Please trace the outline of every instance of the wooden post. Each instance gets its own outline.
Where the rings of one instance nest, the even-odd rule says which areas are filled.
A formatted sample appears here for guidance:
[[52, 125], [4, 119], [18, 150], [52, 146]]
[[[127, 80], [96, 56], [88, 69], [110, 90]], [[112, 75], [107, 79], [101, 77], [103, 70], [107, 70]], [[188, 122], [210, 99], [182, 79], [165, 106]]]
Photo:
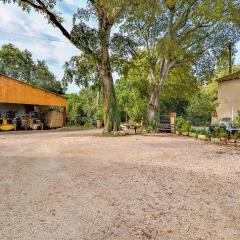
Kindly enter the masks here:
[[232, 42], [229, 42], [229, 47], [228, 45], [229, 49], [229, 75], [232, 74]]
[[212, 112], [211, 117], [211, 123], [212, 125], [216, 123], [218, 123], [218, 117], [217, 112]]
[[175, 132], [176, 124], [176, 113], [175, 112], [171, 112], [170, 115], [170, 120], [171, 132]]
[[66, 126], [67, 122], [67, 116], [66, 111], [66, 107], [64, 107], [63, 110], [63, 126]]

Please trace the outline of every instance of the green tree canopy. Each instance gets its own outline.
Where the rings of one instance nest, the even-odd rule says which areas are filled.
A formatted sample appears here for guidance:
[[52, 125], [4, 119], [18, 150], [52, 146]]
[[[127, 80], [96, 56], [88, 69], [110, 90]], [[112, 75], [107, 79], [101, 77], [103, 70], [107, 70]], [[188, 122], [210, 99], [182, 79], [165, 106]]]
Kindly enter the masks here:
[[16, 47], [12, 44], [4, 44], [0, 50], [0, 73], [5, 74], [11, 77], [30, 83], [32, 80], [33, 75], [35, 67], [34, 63], [32, 59], [32, 54], [28, 51], [26, 50], [22, 51]]
[[217, 59], [227, 47], [229, 41], [236, 42], [239, 38], [239, 27], [233, 19], [229, 15], [234, 11], [240, 11], [240, 2], [237, 0], [215, 0], [211, 1], [207, 0], [168, 0], [164, 1], [154, 0], [146, 0], [137, 5], [129, 15], [122, 29], [122, 31], [132, 38], [132, 41], [136, 41], [140, 47], [146, 52], [150, 74], [149, 75], [149, 81], [151, 85], [151, 94], [149, 95], [148, 110], [148, 120], [152, 123], [156, 120], [155, 113], [158, 108], [161, 90], [165, 87], [165, 83], [169, 74], [176, 68], [186, 65], [191, 67], [194, 74], [199, 79], [206, 79], [211, 76], [214, 71]]
[[[58, 1], [54, 0], [4, 0], [5, 4], [16, 3], [24, 10], [29, 12], [33, 9], [46, 17], [51, 24], [60, 30], [63, 35], [75, 46], [85, 54], [89, 56], [96, 65], [98, 65], [99, 70], [103, 87], [104, 117], [104, 127], [106, 132], [119, 129], [118, 113], [113, 81], [111, 61], [110, 57], [111, 53], [109, 50], [111, 44], [112, 32], [113, 26], [120, 23], [126, 13], [133, 4], [133, 0], [88, 0], [87, 8], [78, 8], [73, 16], [73, 25], [71, 31], [69, 31], [64, 27], [62, 14], [56, 11]], [[97, 23], [98, 28], [96, 28], [90, 24], [90, 20]]]
[[0, 73], [23, 81], [29, 83], [33, 85], [59, 94], [63, 94], [64, 92], [60, 82], [56, 80], [55, 76], [49, 69], [45, 62], [39, 60], [35, 63], [32, 58], [32, 54], [29, 51], [25, 50], [22, 51], [13, 45], [11, 44], [4, 44], [0, 50]]
[[[123, 114], [122, 119], [127, 114], [129, 118], [133, 121], [139, 122], [143, 119], [145, 123], [147, 120], [147, 105], [149, 97], [151, 86], [149, 79], [149, 69], [146, 64], [147, 62], [146, 55], [139, 53], [137, 54], [141, 54], [141, 58], [139, 57], [133, 60], [128, 62], [127, 66], [128, 70], [123, 77], [116, 81], [116, 90], [117, 96], [119, 103], [119, 109]], [[160, 102], [161, 102], [161, 112], [167, 114], [172, 111], [184, 112], [189, 102], [195, 94], [199, 93], [200, 85], [197, 80], [190, 68], [182, 68], [184, 67], [176, 69], [170, 73], [165, 83]]]
[[55, 75], [51, 72], [50, 72], [48, 67], [44, 61], [37, 60], [37, 62], [35, 65], [33, 80], [30, 82], [34, 85], [48, 90], [59, 94], [63, 94], [63, 88], [60, 81], [57, 81]]

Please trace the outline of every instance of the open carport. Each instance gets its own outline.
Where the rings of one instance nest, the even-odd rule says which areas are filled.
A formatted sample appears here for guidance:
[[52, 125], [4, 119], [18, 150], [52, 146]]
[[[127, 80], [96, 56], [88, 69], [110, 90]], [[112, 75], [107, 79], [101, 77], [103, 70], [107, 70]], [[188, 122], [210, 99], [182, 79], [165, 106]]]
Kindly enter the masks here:
[[58, 107], [62, 109], [62, 125], [66, 125], [66, 97], [62, 96], [26, 83], [22, 81], [0, 74], [0, 118], [8, 118], [11, 122], [16, 118], [24, 118], [31, 113], [34, 112], [48, 111], [47, 107]]

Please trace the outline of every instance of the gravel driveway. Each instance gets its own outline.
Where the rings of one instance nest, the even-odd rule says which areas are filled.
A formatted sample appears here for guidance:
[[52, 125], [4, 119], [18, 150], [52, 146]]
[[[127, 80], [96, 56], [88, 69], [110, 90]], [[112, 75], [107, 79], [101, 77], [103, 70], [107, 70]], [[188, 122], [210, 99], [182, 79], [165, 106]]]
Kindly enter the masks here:
[[52, 132], [25, 134], [6, 134], [0, 135], [0, 240], [16, 239], [29, 240], [97, 240], [105, 239], [124, 240], [152, 239], [165, 240], [206, 240], [240, 240], [240, 150], [209, 144], [193, 139], [173, 136], [151, 137], [136, 136], [120, 137], [99, 137], [97, 130], [75, 132]]

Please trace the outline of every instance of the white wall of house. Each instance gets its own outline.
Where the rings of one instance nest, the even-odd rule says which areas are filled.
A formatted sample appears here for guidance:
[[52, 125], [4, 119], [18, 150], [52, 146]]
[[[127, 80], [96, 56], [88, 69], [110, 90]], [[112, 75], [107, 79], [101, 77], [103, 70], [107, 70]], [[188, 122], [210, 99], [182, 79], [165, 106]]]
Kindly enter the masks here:
[[217, 112], [218, 118], [220, 121], [225, 118], [230, 118], [231, 120], [233, 116], [234, 120], [237, 116], [240, 109], [240, 79], [233, 79], [235, 80], [231, 80], [223, 81], [218, 83], [218, 103]]

